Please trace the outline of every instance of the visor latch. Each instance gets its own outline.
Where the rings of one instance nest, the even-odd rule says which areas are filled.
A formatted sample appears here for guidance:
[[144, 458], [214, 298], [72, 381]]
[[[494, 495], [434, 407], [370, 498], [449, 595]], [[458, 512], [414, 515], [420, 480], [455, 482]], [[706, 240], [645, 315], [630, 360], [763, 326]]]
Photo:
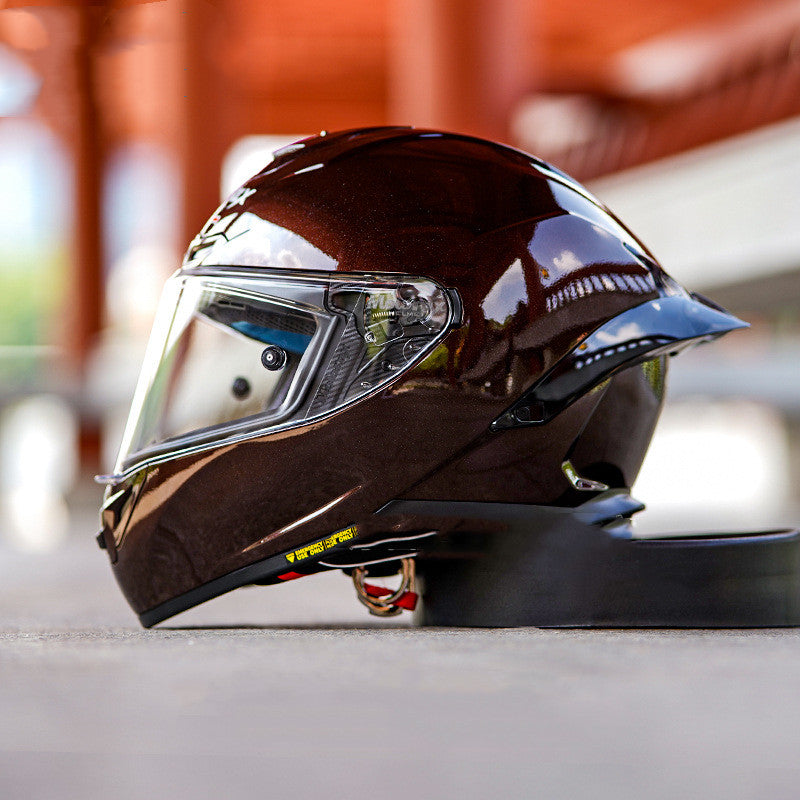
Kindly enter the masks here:
[[399, 587], [395, 590], [366, 583], [364, 579], [368, 570], [363, 565], [353, 569], [352, 577], [358, 599], [373, 615], [382, 617], [399, 615], [403, 609], [413, 611], [416, 607], [418, 596], [415, 590], [415, 561], [411, 558], [402, 558], [399, 573], [401, 581]]

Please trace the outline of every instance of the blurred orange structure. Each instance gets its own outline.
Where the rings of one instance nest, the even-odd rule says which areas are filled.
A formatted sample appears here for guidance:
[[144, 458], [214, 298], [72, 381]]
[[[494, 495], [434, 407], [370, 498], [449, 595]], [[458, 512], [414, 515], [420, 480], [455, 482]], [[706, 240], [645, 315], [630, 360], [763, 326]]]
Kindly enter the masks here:
[[781, 0], [678, 0], [668, 3], [622, 0], [593, 4], [570, 0], [340, 0], [335, 4], [316, 0], [6, 0], [0, 4], [0, 40], [42, 77], [42, 88], [33, 111], [67, 145], [74, 169], [74, 235], [65, 341], [74, 367], [81, 370], [103, 324], [103, 184], [109, 157], [128, 142], [153, 142], [175, 162], [181, 208], [176, 244], [183, 248], [219, 201], [219, 176], [226, 151], [244, 135], [300, 133], [383, 124], [417, 124], [454, 129], [520, 144], [584, 179], [632, 166], [798, 114], [800, 107], [800, 6]]

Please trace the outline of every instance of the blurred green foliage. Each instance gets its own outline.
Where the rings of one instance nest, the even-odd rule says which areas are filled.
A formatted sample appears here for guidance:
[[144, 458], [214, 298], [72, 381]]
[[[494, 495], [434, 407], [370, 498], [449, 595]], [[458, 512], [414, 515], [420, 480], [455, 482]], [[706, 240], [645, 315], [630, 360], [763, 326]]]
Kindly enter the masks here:
[[64, 302], [67, 255], [66, 250], [30, 250], [26, 252], [9, 250], [0, 243], [0, 379], [5, 387], [32, 378], [41, 367], [42, 345], [56, 345], [62, 321], [61, 312]]

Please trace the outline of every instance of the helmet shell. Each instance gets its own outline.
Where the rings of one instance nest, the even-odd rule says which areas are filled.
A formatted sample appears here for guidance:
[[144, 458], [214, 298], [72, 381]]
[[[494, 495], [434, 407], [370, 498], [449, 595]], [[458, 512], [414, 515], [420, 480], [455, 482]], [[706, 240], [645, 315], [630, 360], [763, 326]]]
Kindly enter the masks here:
[[[459, 292], [463, 319], [429, 357], [380, 391], [322, 420], [145, 466], [109, 490], [119, 498], [104, 509], [105, 538], [121, 588], [139, 614], [239, 569], [356, 523], [376, 532], [373, 514], [394, 498], [570, 505], [579, 497], [560, 468], [567, 457], [581, 473], [614, 486], [630, 486], [638, 471], [662, 403], [665, 358], [618, 373], [600, 389], [587, 392], [545, 425], [491, 432], [491, 423], [586, 336], [623, 311], [659, 297], [657, 263], [640, 242], [582, 187], [549, 165], [512, 148], [461, 135], [403, 128], [383, 128], [316, 136], [285, 149], [218, 209], [186, 252], [184, 270], [220, 266], [420, 275]], [[407, 519], [390, 523], [411, 530], [424, 523]]]

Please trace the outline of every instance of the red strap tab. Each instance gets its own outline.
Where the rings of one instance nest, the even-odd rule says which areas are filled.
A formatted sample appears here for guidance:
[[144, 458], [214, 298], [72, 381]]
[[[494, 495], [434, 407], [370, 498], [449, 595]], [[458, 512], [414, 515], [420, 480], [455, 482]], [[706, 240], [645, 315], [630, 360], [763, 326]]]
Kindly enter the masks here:
[[279, 580], [284, 581], [288, 581], [293, 580], [299, 578], [306, 577], [306, 575], [304, 574], [293, 572], [288, 572], [277, 576]]
[[394, 605], [411, 611], [415, 610], [419, 596], [415, 592], [406, 591], [399, 599], [394, 602]]
[[374, 585], [367, 583], [363, 583], [364, 589], [368, 595], [378, 598], [392, 594], [394, 591], [388, 588]]

